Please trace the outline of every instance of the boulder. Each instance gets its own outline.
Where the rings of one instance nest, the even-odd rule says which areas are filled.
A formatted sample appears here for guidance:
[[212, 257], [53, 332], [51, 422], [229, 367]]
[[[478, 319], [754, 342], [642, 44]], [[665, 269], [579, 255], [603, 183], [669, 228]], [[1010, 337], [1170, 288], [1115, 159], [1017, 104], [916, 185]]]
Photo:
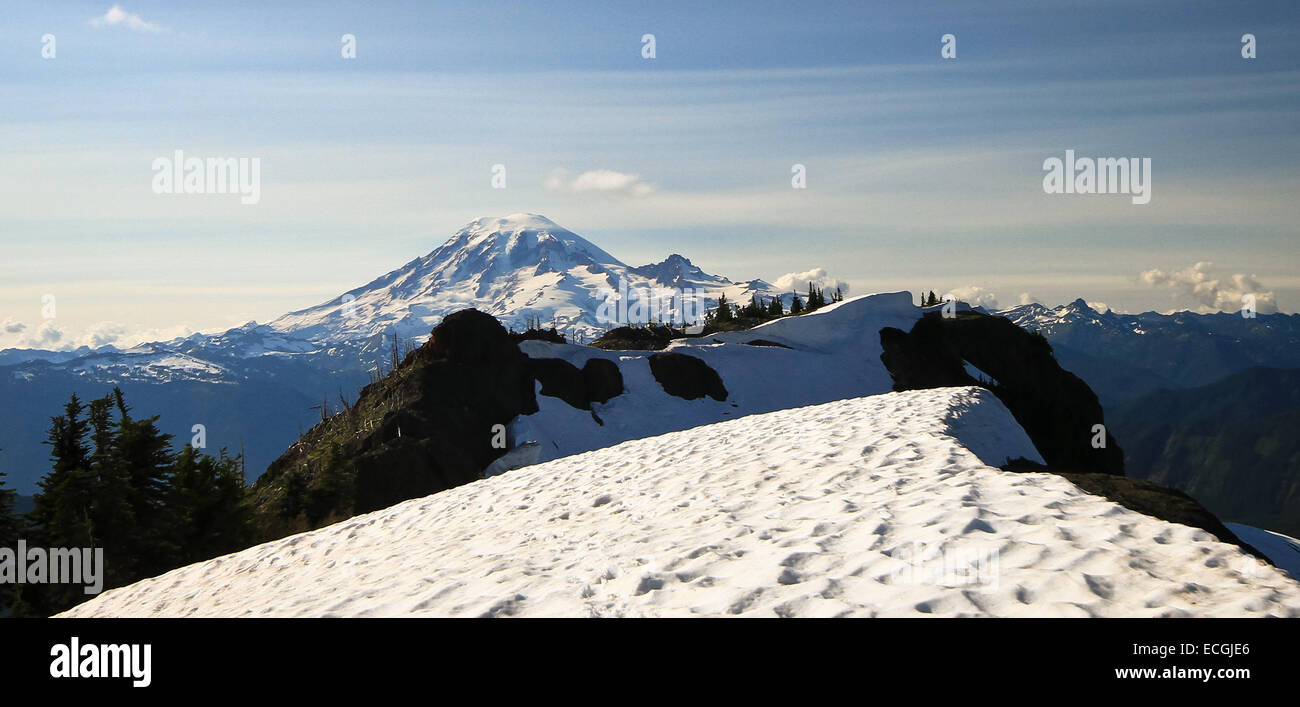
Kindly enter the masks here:
[[688, 400], [692, 400], [707, 396], [719, 401], [725, 401], [729, 395], [718, 373], [699, 358], [685, 354], [673, 352], [652, 354], [649, 358], [649, 364], [653, 375], [667, 393]]

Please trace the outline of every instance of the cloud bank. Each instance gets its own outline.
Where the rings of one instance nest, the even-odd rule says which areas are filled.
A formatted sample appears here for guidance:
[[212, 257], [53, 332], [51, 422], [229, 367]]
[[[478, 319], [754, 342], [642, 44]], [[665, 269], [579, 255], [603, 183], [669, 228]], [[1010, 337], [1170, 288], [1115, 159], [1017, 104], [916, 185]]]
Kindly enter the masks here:
[[1267, 289], [1252, 275], [1236, 273], [1223, 277], [1217, 277], [1213, 274], [1214, 264], [1205, 260], [1186, 268], [1168, 272], [1158, 269], [1145, 270], [1138, 277], [1139, 281], [1146, 286], [1167, 291], [1176, 309], [1189, 309], [1202, 313], [1225, 311], [1236, 312], [1242, 309], [1243, 301], [1248, 295], [1254, 297], [1255, 310], [1263, 315], [1278, 312], [1273, 292]]

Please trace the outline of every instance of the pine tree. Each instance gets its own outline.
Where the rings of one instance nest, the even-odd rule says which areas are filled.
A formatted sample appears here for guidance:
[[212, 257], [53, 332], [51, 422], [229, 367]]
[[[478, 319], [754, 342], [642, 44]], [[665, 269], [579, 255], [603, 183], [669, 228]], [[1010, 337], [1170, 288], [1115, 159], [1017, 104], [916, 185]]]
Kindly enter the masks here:
[[718, 304], [714, 318], [717, 322], [728, 322], [733, 320], [731, 305], [727, 300], [725, 293], [721, 293], [719, 297]]
[[835, 292], [832, 296], [832, 302], [841, 302], [844, 298], [841, 287], [838, 285]]
[[[16, 492], [11, 489], [4, 489], [6, 474], [0, 470], [0, 548], [16, 548], [17, 542], [21, 536], [20, 518], [15, 515], [14, 508]], [[0, 583], [0, 614], [12, 606], [14, 595], [14, 586], [8, 583]]]
[[[34, 508], [28, 516], [31, 546], [49, 548], [81, 548], [98, 546], [92, 515], [94, 480], [90, 465], [90, 449], [85, 442], [90, 422], [82, 416], [86, 408], [74, 394], [65, 406], [63, 415], [52, 418], [46, 442], [51, 448], [51, 470], [38, 483], [39, 491], [34, 500]], [[82, 587], [67, 584], [35, 584], [21, 586], [16, 603], [16, 613], [45, 616], [67, 608], [85, 599]]]
[[40, 491], [37, 495], [31, 516], [38, 540], [48, 547], [80, 547], [93, 546], [93, 534], [90, 524], [90, 504], [93, 493], [92, 477], [89, 470], [90, 450], [86, 443], [89, 422], [81, 416], [85, 408], [75, 393], [64, 407], [64, 415], [52, 418], [46, 442], [51, 448], [51, 470], [38, 484]]
[[119, 460], [117, 426], [111, 415], [117, 401], [114, 394], [90, 402], [88, 421], [90, 425], [93, 450], [89, 460], [93, 490], [90, 515], [98, 543], [112, 553], [112, 562], [107, 563], [105, 580], [108, 586], [122, 584], [137, 578], [136, 561], [139, 552], [138, 543], [142, 540], [132, 504], [133, 492], [131, 481]]
[[173, 464], [173, 457], [170, 444], [173, 435], [161, 433], [156, 424], [159, 416], [136, 420], [132, 418], [120, 390], [115, 388], [113, 394], [119, 415], [115, 455], [119, 469], [129, 484], [130, 492], [129, 502], [138, 526], [138, 553], [134, 558], [139, 564], [139, 570], [149, 577], [171, 568], [178, 549], [173, 533], [174, 521], [169, 515], [166, 500]]
[[806, 306], [806, 311], [812, 311], [826, 305], [823, 290], [814, 286], [812, 282], [809, 283], [808, 299]]
[[790, 315], [796, 315], [801, 314], [805, 309], [803, 302], [796, 293], [793, 297], [792, 303], [790, 309]]
[[168, 492], [167, 503], [174, 521], [179, 553], [176, 562], [181, 565], [197, 562], [242, 549], [251, 542], [251, 511], [240, 466], [242, 457], [229, 458], [223, 448], [217, 457], [200, 453], [188, 443], [175, 457], [175, 469]]
[[767, 309], [767, 315], [775, 317], [779, 317], [784, 315], [783, 305], [780, 297], [773, 297], [770, 302]]

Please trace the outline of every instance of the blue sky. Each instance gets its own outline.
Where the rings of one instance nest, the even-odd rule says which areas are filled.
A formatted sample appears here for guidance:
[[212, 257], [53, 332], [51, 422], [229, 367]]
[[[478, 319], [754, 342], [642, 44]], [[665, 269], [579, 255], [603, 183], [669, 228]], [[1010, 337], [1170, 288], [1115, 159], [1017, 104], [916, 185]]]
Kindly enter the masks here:
[[[823, 268], [857, 292], [933, 288], [1014, 305], [1027, 298], [1054, 304], [1080, 297], [1126, 311], [1206, 308], [1250, 288], [1287, 313], [1300, 308], [1300, 261], [1296, 250], [1300, 146], [1300, 10], [1293, 2], [1001, 2], [704, 3], [692, 2], [396, 3], [125, 2], [110, 16], [111, 2], [9, 2], [0, 33], [0, 297], [0, 347], [134, 341], [223, 328], [319, 303], [431, 250], [473, 217], [527, 211], [545, 214], [633, 265], [681, 252], [709, 271], [744, 280]], [[1083, 156], [1152, 158], [1152, 201], [1138, 206], [1121, 196], [1044, 194], [1042, 161], [1070, 149]], [[261, 201], [243, 206], [234, 195], [155, 195], [151, 163], [177, 149], [191, 156], [260, 158]], [[562, 185], [597, 169], [619, 173], [628, 187], [578, 191]], [[791, 165], [806, 165], [808, 189], [790, 188]], [[1258, 58], [1241, 58], [1241, 34], [1256, 35]], [[957, 37], [957, 59], [940, 58], [940, 36]], [[57, 319], [41, 319], [43, 294], [57, 295]], [[357, 37], [357, 59], [339, 56], [343, 33]], [[506, 165], [507, 188], [490, 187], [495, 164]], [[640, 56], [645, 33], [656, 35], [656, 59]], [[55, 35], [56, 58], [42, 58], [42, 35]]]

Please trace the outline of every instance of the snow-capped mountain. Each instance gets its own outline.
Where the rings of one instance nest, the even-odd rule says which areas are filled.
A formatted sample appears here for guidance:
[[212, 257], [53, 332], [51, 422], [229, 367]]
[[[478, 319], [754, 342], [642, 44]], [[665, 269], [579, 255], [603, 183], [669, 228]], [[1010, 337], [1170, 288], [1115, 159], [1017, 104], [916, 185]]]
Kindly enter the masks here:
[[1250, 319], [1238, 313], [1197, 314], [1192, 312], [1123, 314], [1111, 311], [1099, 312], [1080, 298], [1052, 309], [1036, 303], [995, 311], [1025, 329], [1041, 332], [1050, 342], [1061, 365], [1086, 380], [1105, 403], [1133, 398], [1159, 388], [1183, 388], [1203, 385], [1253, 366], [1300, 368], [1300, 314], [1259, 314]]
[[[517, 214], [501, 218], [480, 218], [467, 225], [431, 253], [318, 306], [285, 315], [268, 324], [250, 323], [218, 333], [193, 335], [121, 350], [112, 346], [68, 352], [0, 350], [0, 397], [22, 402], [0, 409], [0, 436], [10, 483], [27, 492], [48, 469], [47, 450], [40, 444], [48, 418], [59, 412], [71, 393], [90, 400], [120, 384], [152, 414], [161, 414], [160, 426], [179, 440], [188, 440], [192, 424], [205, 424], [211, 448], [245, 449], [251, 478], [257, 476], [295, 437], [301, 426], [309, 427], [321, 398], [355, 397], [359, 387], [390, 364], [390, 335], [397, 334], [406, 346], [418, 345], [445, 315], [471, 306], [499, 317], [505, 325], [523, 331], [533, 319], [589, 341], [614, 325], [597, 317], [609, 294], [630, 298], [654, 291], [663, 307], [655, 316], [669, 322], [682, 318], [681, 297], [665, 298], [663, 290], [698, 292], [700, 309], [715, 306], [720, 294], [743, 304], [754, 294], [782, 298], [788, 306], [793, 296], [761, 280], [738, 282], [707, 273], [677, 253], [656, 264], [632, 268], [589, 241], [539, 215]], [[250, 409], [249, 399], [263, 400]]]
[[784, 293], [760, 279], [740, 283], [705, 272], [677, 253], [659, 263], [633, 268], [585, 239], [540, 215], [515, 214], [501, 218], [480, 218], [467, 225], [432, 252], [321, 305], [284, 315], [269, 325], [278, 332], [320, 343], [332, 343], [394, 333], [402, 338], [423, 340], [444, 315], [470, 306], [498, 317], [506, 325], [522, 331], [535, 318], [571, 337], [594, 338], [617, 324], [600, 320], [601, 305], [618, 293], [670, 289], [697, 291], [703, 301], [696, 317], [684, 312], [678, 299], [669, 300], [661, 313], [663, 321], [697, 320], [724, 292], [731, 301], [747, 301], [752, 294], [790, 299], [794, 293]]
[[1202, 530], [1131, 511], [1053, 474], [1003, 472], [991, 466], [1010, 456], [1037, 457], [1035, 448], [1008, 410], [988, 390], [947, 388], [877, 395], [767, 413], [635, 440], [506, 473], [113, 589], [61, 615], [69, 617], [434, 616], [1033, 616], [1078, 617], [1300, 616], [1300, 582]]

